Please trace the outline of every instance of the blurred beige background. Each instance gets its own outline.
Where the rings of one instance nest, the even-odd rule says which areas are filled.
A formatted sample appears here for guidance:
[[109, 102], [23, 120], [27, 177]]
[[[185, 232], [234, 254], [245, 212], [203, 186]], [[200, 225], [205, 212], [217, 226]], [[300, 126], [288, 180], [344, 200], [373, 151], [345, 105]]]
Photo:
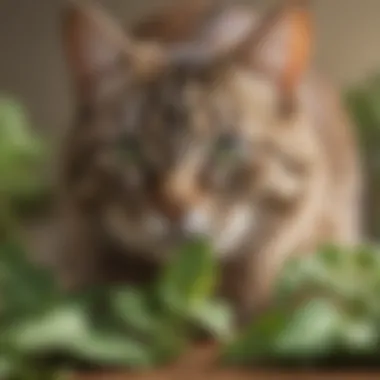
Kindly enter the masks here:
[[[18, 98], [27, 106], [34, 125], [39, 129], [47, 131], [58, 131], [68, 123], [71, 114], [70, 95], [70, 87], [68, 83], [60, 45], [59, 30], [59, 12], [64, 0], [0, 0], [0, 92], [6, 93]], [[316, 64], [338, 84], [346, 85], [365, 77], [380, 66], [380, 0], [314, 0], [313, 5], [315, 10], [317, 39]], [[103, 0], [104, 4], [119, 18], [128, 21], [139, 17], [155, 5], [169, 2], [171, 0]], [[245, 0], [246, 3], [262, 6], [275, 2], [275, 0]]]

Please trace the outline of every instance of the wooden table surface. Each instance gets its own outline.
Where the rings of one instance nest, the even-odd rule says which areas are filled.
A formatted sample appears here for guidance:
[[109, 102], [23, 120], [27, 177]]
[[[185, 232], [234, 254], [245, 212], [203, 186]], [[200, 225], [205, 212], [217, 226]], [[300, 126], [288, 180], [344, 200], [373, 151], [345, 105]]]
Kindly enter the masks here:
[[257, 379], [261, 380], [316, 380], [321, 379], [330, 380], [380, 380], [380, 366], [378, 371], [349, 370], [323, 371], [294, 371], [264, 370], [245, 370], [230, 368], [221, 368], [214, 365], [217, 353], [217, 351], [211, 347], [206, 346], [201, 348], [194, 349], [174, 364], [160, 369], [137, 373], [114, 373], [90, 374], [78, 376], [72, 380], [253, 380]]

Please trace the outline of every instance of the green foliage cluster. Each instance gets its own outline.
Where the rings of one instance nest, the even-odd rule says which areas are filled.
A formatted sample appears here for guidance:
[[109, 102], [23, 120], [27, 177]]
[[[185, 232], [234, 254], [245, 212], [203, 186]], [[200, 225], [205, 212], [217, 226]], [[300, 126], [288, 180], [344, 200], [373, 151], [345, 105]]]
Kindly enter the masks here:
[[57, 376], [58, 371], [85, 367], [139, 370], [158, 366], [178, 358], [193, 341], [199, 329], [213, 334], [222, 346], [222, 362], [229, 364], [317, 364], [337, 355], [341, 357], [368, 358], [378, 355], [380, 346], [380, 255], [373, 246], [347, 251], [333, 247], [327, 247], [316, 254], [289, 261], [277, 284], [275, 308], [268, 311], [237, 336], [233, 335], [232, 314], [227, 305], [213, 297], [218, 272], [207, 243], [199, 241], [186, 246], [151, 288], [139, 289], [120, 287], [103, 288], [69, 297], [59, 292], [50, 276], [27, 261], [18, 244], [4, 243], [0, 251], [0, 294], [1, 300], [0, 323], [0, 375], [11, 374], [21, 379], [30, 373]]
[[149, 289], [113, 288], [93, 289], [87, 293], [69, 297], [59, 292], [49, 275], [29, 263], [20, 247], [14, 244], [4, 244], [0, 250], [0, 294], [2, 307], [0, 314], [0, 371], [23, 378], [25, 370], [36, 371], [40, 364], [39, 372], [49, 369], [56, 375], [54, 369], [60, 359], [58, 367], [68, 369], [77, 366], [89, 365], [97, 367], [136, 369], [150, 368], [174, 359], [184, 351], [196, 332], [206, 330], [222, 341], [228, 338], [231, 331], [231, 315], [227, 306], [222, 302], [212, 298], [217, 276], [217, 271], [206, 242], [194, 242], [179, 252], [177, 259], [165, 270], [155, 286]]
[[374, 247], [360, 247], [350, 250], [345, 250], [334, 247], [326, 247], [315, 254], [290, 260], [285, 267], [277, 283], [274, 308], [263, 315], [226, 349], [225, 358], [228, 362], [246, 364], [253, 361], [274, 362], [278, 364], [327, 364], [333, 357], [338, 361], [343, 358], [347, 361], [347, 357], [368, 361], [380, 354], [380, 252]]
[[38, 199], [46, 195], [48, 191], [48, 182], [44, 174], [44, 164], [46, 160], [47, 149], [43, 140], [31, 131], [24, 108], [17, 102], [5, 96], [0, 97], [0, 232], [2, 233], [13, 223], [12, 220], [15, 210], [34, 202]]

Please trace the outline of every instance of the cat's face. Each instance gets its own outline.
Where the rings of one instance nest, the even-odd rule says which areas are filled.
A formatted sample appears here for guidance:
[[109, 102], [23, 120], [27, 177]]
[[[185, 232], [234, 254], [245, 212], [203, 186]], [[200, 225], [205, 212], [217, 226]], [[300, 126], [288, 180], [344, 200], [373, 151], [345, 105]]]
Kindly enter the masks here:
[[161, 259], [188, 239], [203, 236], [209, 237], [217, 256], [223, 258], [236, 253], [245, 243], [259, 239], [268, 221], [288, 212], [301, 200], [308, 182], [313, 152], [310, 135], [301, 114], [296, 109], [288, 114], [282, 112], [283, 95], [274, 81], [263, 75], [233, 64], [215, 73], [179, 63], [158, 71], [151, 75], [136, 75], [133, 71], [119, 68], [113, 79], [104, 74], [98, 85], [99, 96], [87, 105], [87, 111], [82, 123], [73, 132], [71, 159], [72, 164], [68, 174], [70, 178], [68, 190], [74, 197], [84, 191], [84, 201], [95, 198], [98, 216], [107, 232], [130, 248], [156, 259]]

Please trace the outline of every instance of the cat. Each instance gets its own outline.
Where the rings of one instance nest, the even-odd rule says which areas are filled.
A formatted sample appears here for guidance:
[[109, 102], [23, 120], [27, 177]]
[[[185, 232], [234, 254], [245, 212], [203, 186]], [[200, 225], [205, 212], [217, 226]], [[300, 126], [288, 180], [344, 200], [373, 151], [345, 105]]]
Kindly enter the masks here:
[[246, 318], [270, 303], [274, 283], [285, 260], [293, 255], [313, 253], [321, 244], [330, 243], [352, 246], [361, 241], [361, 216], [362, 168], [354, 130], [335, 89], [312, 68], [313, 36], [310, 9], [298, 2], [289, 2], [262, 15], [249, 7], [200, 0], [191, 2], [181, 2], [152, 14], [127, 31], [98, 6], [71, 2], [64, 14], [64, 50], [76, 97], [76, 121], [69, 131], [61, 153], [60, 192], [64, 231], [59, 275], [65, 286], [73, 288], [96, 282], [119, 278], [127, 282], [150, 282], [170, 258], [169, 253], [189, 239], [206, 235], [223, 270], [219, 292], [229, 299], [240, 317]]

